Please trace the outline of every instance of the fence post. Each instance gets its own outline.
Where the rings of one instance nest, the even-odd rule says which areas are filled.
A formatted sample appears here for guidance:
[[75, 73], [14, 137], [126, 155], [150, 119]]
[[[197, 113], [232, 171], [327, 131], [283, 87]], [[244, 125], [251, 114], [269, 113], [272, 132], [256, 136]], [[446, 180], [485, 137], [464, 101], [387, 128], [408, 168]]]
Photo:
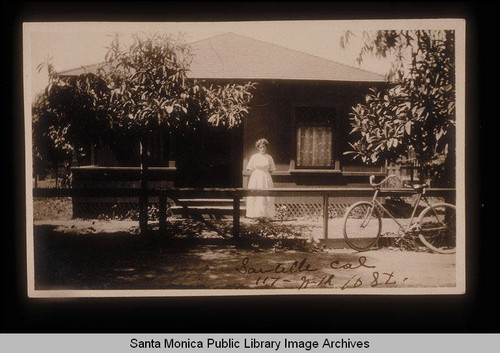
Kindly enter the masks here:
[[327, 239], [328, 237], [328, 215], [329, 217], [328, 210], [328, 204], [329, 198], [327, 194], [326, 193], [323, 197], [323, 235], [324, 239]]
[[239, 195], [235, 194], [234, 193], [233, 200], [233, 228], [232, 230], [233, 234], [234, 239], [235, 238], [239, 237], [240, 233], [240, 199]]
[[162, 233], [163, 234], [166, 230], [166, 219], [167, 199], [167, 193], [165, 192], [161, 192], [159, 196], [159, 223], [160, 233]]
[[141, 139], [140, 146], [141, 163], [140, 170], [140, 185], [139, 208], [139, 226], [141, 234], [143, 235], [147, 233], [148, 223], [148, 209], [147, 180], [147, 170], [148, 172], [146, 152], [143, 141]]

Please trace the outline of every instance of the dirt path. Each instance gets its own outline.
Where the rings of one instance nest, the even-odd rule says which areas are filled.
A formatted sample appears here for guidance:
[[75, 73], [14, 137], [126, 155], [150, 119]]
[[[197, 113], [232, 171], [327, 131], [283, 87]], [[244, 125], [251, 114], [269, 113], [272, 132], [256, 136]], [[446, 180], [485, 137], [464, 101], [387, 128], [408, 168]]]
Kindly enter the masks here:
[[229, 239], [219, 239], [215, 238], [171, 240], [159, 239], [147, 239], [131, 232], [102, 233], [97, 224], [90, 233], [63, 231], [53, 226], [37, 226], [35, 233], [35, 283], [38, 290], [65, 289], [85, 290], [134, 289], [289, 289], [304, 292], [327, 289], [346, 291], [355, 289], [416, 288], [453, 288], [456, 284], [455, 255], [447, 255], [418, 252], [383, 249], [361, 253], [348, 249], [329, 249], [319, 252], [296, 251], [279, 249], [263, 249], [257, 241], [236, 242]]

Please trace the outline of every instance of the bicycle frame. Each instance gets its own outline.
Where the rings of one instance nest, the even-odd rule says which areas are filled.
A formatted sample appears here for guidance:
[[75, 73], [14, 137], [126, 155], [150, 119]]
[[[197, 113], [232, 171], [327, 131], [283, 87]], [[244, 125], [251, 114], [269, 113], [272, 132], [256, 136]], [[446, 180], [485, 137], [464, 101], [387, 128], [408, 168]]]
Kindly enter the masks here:
[[408, 224], [406, 228], [392, 215], [390, 211], [385, 208], [377, 199], [380, 190], [375, 188], [375, 192], [371, 202], [372, 208], [370, 211], [370, 217], [376, 205], [377, 206], [395, 222], [399, 226], [399, 230], [403, 232], [404, 235], [408, 233], [413, 227], [417, 227], [419, 226], [418, 222], [414, 223], [413, 221], [415, 217], [417, 209], [419, 205], [422, 198], [428, 206], [431, 206], [426, 197], [421, 193], [417, 193], [417, 198], [414, 203], [412, 213]]
[[[399, 195], [398, 190], [394, 193], [381, 188], [391, 178], [395, 178], [402, 184], [401, 179], [395, 175], [390, 175], [379, 182], [375, 183], [375, 175], [370, 175], [370, 185], [375, 189], [371, 201], [359, 201], [349, 207], [344, 216], [344, 238], [350, 247], [359, 251], [364, 251], [376, 246], [379, 239], [382, 235], [382, 222], [386, 214], [398, 225], [397, 230], [391, 229], [390, 233], [396, 236], [396, 244], [406, 236], [417, 237], [428, 248], [434, 252], [441, 253], [454, 253], [456, 232], [453, 223], [456, 212], [456, 206], [445, 202], [430, 203], [426, 196], [427, 183], [423, 184], [406, 183], [402, 186], [412, 188], [401, 191], [401, 195], [410, 195], [405, 191], [413, 191], [411, 195], [416, 195], [413, 202], [411, 216], [402, 215], [397, 218], [382, 203], [378, 198], [394, 194]], [[424, 208], [417, 216], [417, 209], [422, 206], [422, 199], [425, 203]], [[367, 226], [374, 220], [376, 228]], [[361, 232], [367, 227], [367, 234]], [[407, 245], [403, 242], [403, 248]], [[409, 244], [411, 248], [414, 244]]]

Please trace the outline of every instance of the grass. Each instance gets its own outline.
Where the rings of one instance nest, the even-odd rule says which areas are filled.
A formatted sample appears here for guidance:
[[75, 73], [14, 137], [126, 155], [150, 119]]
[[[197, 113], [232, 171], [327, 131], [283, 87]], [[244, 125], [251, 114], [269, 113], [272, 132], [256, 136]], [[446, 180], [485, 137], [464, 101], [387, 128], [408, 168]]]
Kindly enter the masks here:
[[35, 221], [44, 220], [72, 220], [72, 205], [71, 198], [67, 197], [63, 197], [61, 198], [34, 198], [33, 203], [33, 211], [34, 209], [33, 218]]

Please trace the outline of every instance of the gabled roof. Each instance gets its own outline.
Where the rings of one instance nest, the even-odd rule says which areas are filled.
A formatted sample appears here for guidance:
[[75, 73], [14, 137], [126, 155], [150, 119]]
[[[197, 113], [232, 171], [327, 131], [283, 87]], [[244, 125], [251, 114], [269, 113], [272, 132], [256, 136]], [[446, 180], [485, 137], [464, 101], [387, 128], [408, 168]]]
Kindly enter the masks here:
[[[203, 79], [262, 79], [295, 80], [346, 81], [367, 82], [381, 82], [386, 81], [382, 75], [363, 70], [273, 44], [232, 33], [228, 33], [191, 43], [194, 56], [190, 69], [189, 77]], [[95, 72], [100, 63], [76, 69], [59, 72], [63, 76], [70, 76], [77, 75], [87, 72]]]

